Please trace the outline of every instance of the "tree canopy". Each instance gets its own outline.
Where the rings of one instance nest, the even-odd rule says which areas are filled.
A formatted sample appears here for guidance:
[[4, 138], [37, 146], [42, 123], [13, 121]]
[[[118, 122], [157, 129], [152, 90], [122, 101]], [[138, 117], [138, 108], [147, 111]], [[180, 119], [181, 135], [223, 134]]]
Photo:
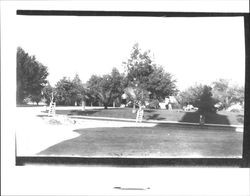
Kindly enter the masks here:
[[115, 68], [113, 68], [111, 73], [100, 76], [94, 75], [91, 76], [87, 83], [88, 90], [92, 93], [92, 97], [104, 104], [105, 109], [116, 99], [121, 96], [121, 94], [123, 90], [123, 75], [119, 73], [119, 71]]
[[[153, 59], [150, 51], [141, 51], [139, 44], [135, 44], [132, 49], [130, 56], [124, 64], [125, 68], [123, 73], [120, 73], [117, 68], [113, 68], [111, 72], [100, 76], [92, 75], [85, 85], [82, 81], [77, 73], [72, 80], [64, 77], [56, 83], [55, 87], [52, 87], [47, 80], [48, 70], [43, 64], [36, 60], [36, 56], [31, 56], [20, 47], [17, 48], [17, 76], [16, 80], [17, 86], [16, 100], [18, 105], [24, 103], [28, 100], [39, 103], [43, 98], [47, 104], [51, 101], [52, 91], [56, 102], [60, 105], [80, 105], [83, 100], [90, 104], [98, 105], [103, 104], [105, 108], [115, 103], [121, 103], [121, 96], [125, 91], [128, 100], [135, 104], [144, 104], [145, 102], [162, 101], [169, 96], [177, 95], [178, 90], [176, 86], [176, 81], [172, 75], [166, 71], [164, 67], [156, 64]], [[228, 79], [220, 79], [211, 83], [211, 86], [199, 84], [194, 85], [179, 93], [177, 98], [179, 103], [183, 106], [189, 104], [199, 108], [200, 111], [213, 111], [216, 103], [226, 109], [234, 103], [244, 104], [244, 86], [232, 85]]]
[[151, 91], [151, 97], [154, 99], [163, 100], [166, 96], [170, 96], [174, 95], [178, 92], [175, 82], [176, 84], [176, 80], [174, 80], [171, 74], [165, 71], [163, 67], [161, 66], [157, 66], [159, 67], [155, 67], [154, 72], [149, 75], [149, 82], [147, 86], [147, 89], [150, 93]]
[[212, 87], [211, 87], [207, 85], [197, 84], [195, 85], [190, 87], [184, 91], [182, 91], [179, 95], [178, 99], [181, 105], [185, 105], [190, 104], [196, 107], [198, 107], [200, 112], [214, 112], [215, 110], [214, 105], [216, 102], [216, 101], [213, 97], [212, 91]]
[[58, 105], [76, 105], [74, 104], [80, 105], [81, 101], [83, 101], [85, 98], [85, 90], [83, 86], [83, 84], [78, 75], [76, 74], [73, 80], [70, 80], [70, 78], [63, 77], [61, 80], [59, 80], [55, 86], [55, 98]]
[[130, 57], [125, 63], [125, 70], [127, 83], [127, 87], [138, 89], [133, 91], [140, 91], [146, 95], [150, 95], [148, 97], [152, 99], [156, 99], [161, 100], [168, 96], [173, 95], [177, 92], [176, 83], [171, 74], [165, 71], [163, 67], [155, 64], [150, 56], [150, 51], [146, 51], [142, 52], [137, 43], [133, 47]]
[[204, 85], [202, 91], [201, 95], [200, 96], [196, 102], [197, 106], [198, 107], [200, 112], [202, 113], [207, 112], [214, 112], [216, 111], [214, 106], [216, 102], [216, 101], [213, 97], [212, 91], [212, 87], [208, 86], [209, 85]]
[[36, 60], [35, 56], [31, 56], [27, 53], [20, 47], [18, 47], [17, 50], [17, 65], [16, 70], [17, 76], [16, 81], [17, 87], [16, 100], [18, 104], [20, 104], [24, 103], [24, 99], [29, 97], [33, 100], [37, 102], [39, 102], [42, 97], [41, 94], [42, 90], [45, 86], [47, 82], [48, 71], [47, 67], [43, 65], [43, 64]]
[[223, 105], [221, 106], [225, 109], [227, 108], [232, 104], [238, 102], [242, 104], [243, 104], [244, 100], [244, 87], [242, 86], [234, 85], [230, 84], [230, 81], [226, 79], [220, 79], [212, 83], [213, 89], [213, 94], [215, 99]]

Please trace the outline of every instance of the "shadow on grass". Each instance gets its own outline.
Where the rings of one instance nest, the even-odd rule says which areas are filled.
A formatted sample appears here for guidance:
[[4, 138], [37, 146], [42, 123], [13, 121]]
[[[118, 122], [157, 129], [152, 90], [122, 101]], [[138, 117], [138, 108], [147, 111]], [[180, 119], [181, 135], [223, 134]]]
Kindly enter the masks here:
[[145, 112], [150, 113], [156, 112], [158, 110], [152, 109], [144, 109]]
[[[205, 113], [205, 123], [212, 124], [219, 124], [230, 125], [230, 122], [227, 116], [226, 115], [222, 115], [217, 113]], [[200, 115], [200, 113], [198, 112], [186, 112], [179, 122], [186, 122], [195, 123], [199, 123]]]
[[95, 113], [100, 112], [100, 110], [88, 110], [82, 111], [76, 110], [72, 110], [66, 111], [58, 110], [57, 109], [56, 114], [60, 114], [73, 115], [84, 115], [86, 116], [91, 115]]
[[159, 114], [151, 114], [153, 115], [148, 115], [145, 117], [147, 121], [148, 120], [166, 120], [166, 118], [158, 117], [161, 115]]

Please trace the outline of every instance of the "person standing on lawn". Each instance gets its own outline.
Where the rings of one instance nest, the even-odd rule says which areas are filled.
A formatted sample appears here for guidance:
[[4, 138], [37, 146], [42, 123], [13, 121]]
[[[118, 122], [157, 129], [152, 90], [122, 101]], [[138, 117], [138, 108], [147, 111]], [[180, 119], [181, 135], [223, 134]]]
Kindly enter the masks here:
[[200, 119], [199, 122], [202, 127], [205, 123], [205, 116], [202, 112], [200, 115]]

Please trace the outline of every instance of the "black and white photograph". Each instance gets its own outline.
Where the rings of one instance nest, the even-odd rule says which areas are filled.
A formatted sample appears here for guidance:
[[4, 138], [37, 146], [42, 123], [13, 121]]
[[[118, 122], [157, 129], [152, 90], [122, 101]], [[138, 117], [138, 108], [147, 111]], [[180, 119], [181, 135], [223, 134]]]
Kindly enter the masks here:
[[1, 3], [1, 159], [3, 195], [179, 195], [249, 195], [249, 189], [249, 94], [249, 54], [250, 48], [249, 9], [245, 0], [239, 1], [228, 1], [228, 7], [220, 0], [220, 6], [213, 8], [212, 3], [204, 0], [204, 4], [192, 0], [190, 5], [181, 0], [152, 2], [139, 0], [133, 2], [97, 1], [74, 1], [70, 2], [59, 1], [18, 2], [14, 1]]
[[19, 117], [16, 132], [17, 156], [44, 156], [87, 157], [152, 158], [242, 158], [244, 113], [245, 55], [244, 22], [243, 17], [132, 17], [110, 16], [40, 16], [18, 15], [18, 25], [16, 98], [17, 110]]

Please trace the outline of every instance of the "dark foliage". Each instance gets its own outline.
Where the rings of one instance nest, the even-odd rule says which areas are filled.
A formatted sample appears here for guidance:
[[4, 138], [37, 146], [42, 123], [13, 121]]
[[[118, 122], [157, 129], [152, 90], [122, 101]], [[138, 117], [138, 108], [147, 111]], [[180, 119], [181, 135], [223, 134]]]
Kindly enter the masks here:
[[17, 76], [16, 81], [17, 85], [17, 89], [16, 98], [17, 104], [21, 104], [24, 103], [25, 98], [29, 98], [33, 101], [37, 102], [37, 103], [41, 100], [42, 96], [41, 94], [42, 90], [48, 81], [46, 79], [48, 75], [49, 74], [46, 66], [42, 65], [39, 61], [36, 60], [35, 56], [31, 56], [27, 53], [20, 47], [18, 47], [17, 52], [17, 65], [16, 70]]

